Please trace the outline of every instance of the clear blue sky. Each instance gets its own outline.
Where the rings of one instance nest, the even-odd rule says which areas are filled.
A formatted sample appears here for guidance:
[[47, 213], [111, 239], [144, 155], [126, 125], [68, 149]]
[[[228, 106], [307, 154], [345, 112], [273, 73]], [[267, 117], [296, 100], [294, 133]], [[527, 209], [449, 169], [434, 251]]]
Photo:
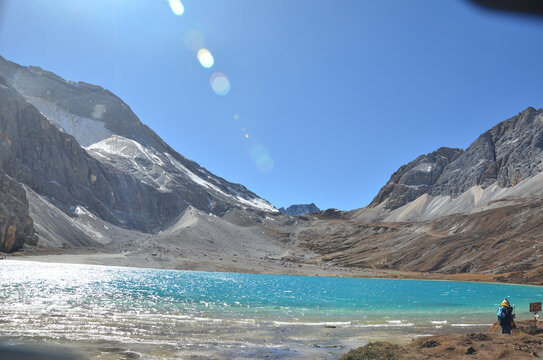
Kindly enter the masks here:
[[[483, 11], [462, 0], [376, 0], [183, 0], [184, 13], [177, 17], [166, 0], [53, 0], [0, 0], [0, 55], [23, 65], [37, 65], [71, 80], [99, 84], [121, 97], [143, 121], [180, 153], [230, 181], [241, 183], [278, 207], [313, 202], [323, 209], [332, 207], [347, 210], [366, 206], [398, 167], [441, 146], [465, 148], [485, 130], [530, 106], [543, 107], [543, 20]], [[202, 67], [190, 46], [198, 45], [196, 30], [215, 59], [213, 68]], [[216, 71], [227, 75], [231, 90], [225, 95], [217, 95], [210, 86], [210, 78]]]

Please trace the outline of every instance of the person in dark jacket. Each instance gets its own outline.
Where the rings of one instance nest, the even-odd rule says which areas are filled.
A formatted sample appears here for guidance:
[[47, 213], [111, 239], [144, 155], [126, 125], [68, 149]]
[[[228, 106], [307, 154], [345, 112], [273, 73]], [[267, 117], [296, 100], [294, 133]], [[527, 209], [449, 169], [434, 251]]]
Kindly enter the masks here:
[[497, 314], [498, 320], [502, 329], [502, 334], [510, 334], [513, 327], [513, 319], [512, 308], [508, 300], [504, 299], [499, 308]]

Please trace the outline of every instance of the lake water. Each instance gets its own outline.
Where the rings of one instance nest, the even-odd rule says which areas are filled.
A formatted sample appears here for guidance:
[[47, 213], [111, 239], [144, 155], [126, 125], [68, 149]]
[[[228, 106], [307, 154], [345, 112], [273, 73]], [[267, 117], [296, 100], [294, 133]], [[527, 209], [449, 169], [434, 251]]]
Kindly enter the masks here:
[[178, 271], [1, 260], [0, 265], [0, 341], [4, 343], [53, 343], [74, 344], [92, 358], [118, 358], [125, 355], [147, 358], [293, 358], [335, 358], [349, 349], [379, 338], [401, 340], [421, 335], [485, 329], [495, 321], [496, 309], [503, 298], [507, 296], [516, 308], [517, 318], [529, 318], [529, 303], [543, 299], [543, 287], [457, 282], [312, 277]]

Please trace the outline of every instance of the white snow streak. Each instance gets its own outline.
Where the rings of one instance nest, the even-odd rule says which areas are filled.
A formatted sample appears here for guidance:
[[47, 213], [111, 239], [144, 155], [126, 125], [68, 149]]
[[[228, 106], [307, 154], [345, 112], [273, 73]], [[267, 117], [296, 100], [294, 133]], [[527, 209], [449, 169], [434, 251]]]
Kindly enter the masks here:
[[[106, 159], [116, 156], [124, 158], [130, 162], [135, 170], [145, 176], [145, 179], [151, 179], [158, 185], [158, 190], [164, 192], [171, 191], [168, 185], [175, 182], [176, 171], [171, 172], [173, 168], [180, 172], [184, 177], [197, 184], [213, 191], [244, 205], [265, 211], [272, 212], [276, 212], [276, 208], [263, 199], [256, 197], [247, 198], [241, 193], [226, 184], [223, 185], [235, 194], [230, 194], [224, 191], [216, 185], [202, 178], [194, 173], [168, 153], [161, 153], [152, 148], [145, 147], [136, 141], [119, 136], [114, 135], [106, 139], [86, 147], [86, 149], [91, 155], [100, 157]], [[158, 178], [151, 176], [151, 169], [156, 166], [161, 167], [161, 174]], [[136, 160], [139, 158], [147, 160], [151, 166], [144, 166]], [[207, 178], [211, 178], [210, 176], [206, 174]]]

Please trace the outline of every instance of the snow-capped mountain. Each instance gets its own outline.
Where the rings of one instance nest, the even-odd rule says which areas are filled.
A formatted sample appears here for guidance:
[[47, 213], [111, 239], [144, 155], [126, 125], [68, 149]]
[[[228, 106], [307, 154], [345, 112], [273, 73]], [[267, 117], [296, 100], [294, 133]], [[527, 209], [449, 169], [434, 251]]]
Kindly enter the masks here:
[[167, 193], [185, 191], [185, 197], [190, 197], [194, 184], [201, 186], [213, 195], [210, 199], [206, 211], [216, 209], [219, 201], [236, 203], [242, 207], [249, 207], [259, 210], [270, 212], [277, 212], [275, 208], [266, 201], [250, 193], [244, 188], [237, 184], [231, 184], [221, 179], [217, 180], [212, 174], [204, 169], [199, 169], [199, 176], [167, 152], [160, 152], [152, 147], [146, 147], [135, 141], [121, 136], [113, 135], [101, 141], [86, 147], [87, 152], [100, 161], [120, 170], [129, 172], [144, 183], [149, 185], [161, 192]]
[[121, 99], [101, 87], [81, 82], [68, 81], [52, 73], [37, 67], [23, 67], [0, 57], [0, 78], [3, 78], [1, 92], [4, 101], [0, 110], [4, 115], [0, 124], [0, 138], [6, 149], [1, 155], [0, 168], [11, 178], [30, 189], [67, 214], [75, 215], [75, 209], [82, 208], [114, 225], [145, 232], [155, 232], [168, 227], [190, 206], [200, 211], [221, 216], [234, 209], [255, 213], [277, 213], [275, 207], [241, 185], [226, 181], [176, 152], [148, 127], [144, 125]]

